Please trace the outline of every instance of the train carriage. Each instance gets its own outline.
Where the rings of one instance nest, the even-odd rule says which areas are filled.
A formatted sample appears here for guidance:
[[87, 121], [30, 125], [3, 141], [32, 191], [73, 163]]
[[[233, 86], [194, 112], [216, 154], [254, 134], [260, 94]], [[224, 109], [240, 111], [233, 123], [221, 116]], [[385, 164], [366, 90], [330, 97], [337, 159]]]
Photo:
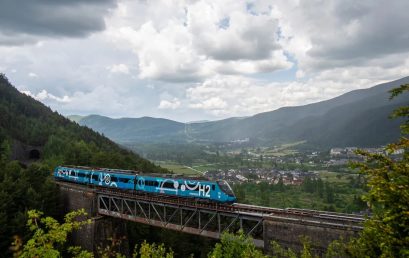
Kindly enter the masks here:
[[140, 174], [134, 171], [126, 170], [90, 168], [86, 167], [59, 166], [55, 168], [54, 175], [54, 179], [83, 184], [92, 185], [110, 188], [117, 188], [123, 190], [138, 191], [155, 194], [160, 194], [214, 201], [225, 203], [233, 203], [237, 201], [231, 188], [227, 182], [222, 180], [218, 181], [211, 181], [204, 179], [197, 179], [186, 177], [176, 177], [173, 175], [164, 175], [160, 174], [156, 175]]

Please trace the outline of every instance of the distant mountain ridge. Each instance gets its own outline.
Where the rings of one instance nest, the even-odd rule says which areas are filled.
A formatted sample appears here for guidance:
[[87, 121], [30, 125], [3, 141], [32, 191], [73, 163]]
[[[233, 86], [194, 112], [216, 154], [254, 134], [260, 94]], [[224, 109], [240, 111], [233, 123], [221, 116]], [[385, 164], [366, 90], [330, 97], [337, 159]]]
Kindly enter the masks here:
[[277, 144], [304, 140], [313, 145], [321, 147], [341, 146], [360, 146], [365, 147], [382, 145], [392, 141], [399, 137], [400, 133], [399, 128], [400, 121], [387, 118], [396, 107], [409, 103], [409, 96], [403, 95], [389, 102], [389, 90], [409, 82], [409, 76], [398, 80], [378, 85], [371, 88], [355, 90], [329, 100], [301, 106], [287, 107], [242, 118], [230, 118], [217, 121], [186, 123], [182, 123], [166, 119], [146, 117], [113, 119], [106, 117], [94, 115], [81, 118], [78, 122], [95, 130], [118, 142], [142, 142], [146, 143], [153, 142], [157, 143], [164, 142], [227, 142], [247, 138], [256, 145]]
[[[148, 142], [153, 141], [157, 142], [164, 141], [183, 141], [185, 134], [184, 135], [185, 124], [167, 119], [147, 117], [135, 118], [121, 118], [117, 119], [96, 115], [92, 115], [81, 118], [78, 122], [80, 125], [84, 125], [93, 129], [118, 142]], [[72, 119], [72, 115], [67, 118]]]

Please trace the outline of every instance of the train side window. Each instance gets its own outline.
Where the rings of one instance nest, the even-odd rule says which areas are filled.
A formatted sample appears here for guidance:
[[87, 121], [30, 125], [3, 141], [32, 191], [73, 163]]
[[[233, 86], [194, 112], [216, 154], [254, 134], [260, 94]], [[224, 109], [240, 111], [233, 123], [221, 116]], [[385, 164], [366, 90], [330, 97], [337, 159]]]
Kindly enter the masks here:
[[116, 182], [117, 182], [117, 177], [113, 176], [111, 177], [111, 181]]
[[174, 184], [171, 182], [165, 182], [163, 185], [164, 188], [174, 188]]
[[153, 184], [153, 186], [158, 187], [158, 185], [159, 185], [157, 181], [154, 181]]
[[92, 175], [92, 179], [97, 181], [98, 179], [98, 175], [94, 175], [96, 174]]
[[121, 182], [128, 183], [129, 179], [127, 178], [119, 178], [119, 182]]
[[213, 183], [212, 188], [213, 192], [215, 189], [215, 185]]
[[80, 177], [84, 177], [85, 175], [85, 173], [81, 172], [79, 172], [78, 175]]

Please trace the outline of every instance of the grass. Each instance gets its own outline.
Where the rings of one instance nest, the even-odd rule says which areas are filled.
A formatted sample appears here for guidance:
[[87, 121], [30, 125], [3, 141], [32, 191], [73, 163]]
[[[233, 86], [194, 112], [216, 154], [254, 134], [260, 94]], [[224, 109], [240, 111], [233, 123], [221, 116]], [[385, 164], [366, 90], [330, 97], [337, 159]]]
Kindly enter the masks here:
[[356, 176], [356, 174], [350, 174], [335, 172], [324, 170], [320, 171], [316, 171], [319, 173], [321, 179], [332, 183], [349, 183], [349, 181], [348, 177], [351, 176]]

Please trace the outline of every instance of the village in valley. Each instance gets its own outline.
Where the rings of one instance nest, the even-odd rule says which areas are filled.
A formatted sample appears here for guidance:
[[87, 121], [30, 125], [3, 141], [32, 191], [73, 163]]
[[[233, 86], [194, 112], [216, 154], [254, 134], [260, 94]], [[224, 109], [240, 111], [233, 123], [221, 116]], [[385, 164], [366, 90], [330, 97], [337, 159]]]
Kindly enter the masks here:
[[[301, 185], [306, 178], [314, 180], [320, 178], [320, 170], [328, 171], [347, 172], [350, 162], [357, 161], [362, 161], [362, 157], [356, 153], [358, 147], [346, 147], [344, 148], [331, 148], [329, 151], [321, 153], [316, 151], [305, 153], [300, 152], [278, 157], [274, 156], [264, 156], [250, 151], [246, 151], [247, 161], [258, 161], [262, 160], [266, 163], [271, 164], [270, 168], [266, 167], [238, 168], [212, 169], [203, 172], [204, 176], [213, 180], [225, 180], [234, 184], [251, 182], [257, 184], [263, 182], [275, 185], [281, 183], [285, 185]], [[386, 154], [383, 146], [378, 148], [360, 148], [360, 150], [373, 154]], [[402, 149], [390, 154], [395, 158], [399, 158], [403, 151]], [[282, 164], [293, 164], [292, 168], [288, 168], [280, 166]]]

